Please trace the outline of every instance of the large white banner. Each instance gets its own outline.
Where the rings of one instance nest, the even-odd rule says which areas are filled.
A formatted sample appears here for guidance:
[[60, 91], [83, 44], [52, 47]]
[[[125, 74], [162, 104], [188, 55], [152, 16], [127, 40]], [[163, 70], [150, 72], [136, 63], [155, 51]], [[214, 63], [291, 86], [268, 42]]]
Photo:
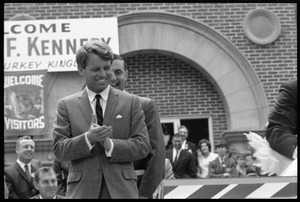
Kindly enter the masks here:
[[111, 47], [113, 52], [119, 54], [118, 27], [117, 18], [91, 18], [87, 19], [71, 19], [53, 20], [7, 21], [4, 22], [4, 72], [26, 71], [47, 69], [48, 72], [54, 72], [77, 71], [76, 56], [76, 51], [90, 39], [98, 39], [104, 41]]

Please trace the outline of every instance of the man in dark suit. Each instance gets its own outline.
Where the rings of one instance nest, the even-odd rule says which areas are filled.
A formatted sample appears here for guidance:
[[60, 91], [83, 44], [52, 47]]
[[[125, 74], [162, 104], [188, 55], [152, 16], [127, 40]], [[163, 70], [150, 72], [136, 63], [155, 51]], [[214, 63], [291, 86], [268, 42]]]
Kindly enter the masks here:
[[[136, 172], [138, 176], [138, 185], [140, 198], [153, 198], [152, 195], [163, 179], [164, 172], [165, 158], [164, 135], [163, 133], [159, 115], [154, 100], [144, 97], [139, 97], [141, 104], [142, 109], [145, 115], [145, 122], [147, 126], [151, 147], [151, 151], [146, 158], [134, 161], [134, 167]], [[111, 81], [111, 85], [116, 88], [124, 92], [126, 83], [128, 76], [128, 69], [126, 64], [122, 57], [114, 53], [114, 59], [112, 65], [112, 69], [113, 75]]]
[[297, 79], [290, 81], [284, 83], [280, 86], [279, 93], [277, 100], [273, 109], [269, 115], [268, 120], [268, 124], [266, 132], [266, 138], [269, 143], [271, 148], [281, 154], [292, 160], [297, 157], [297, 136], [298, 130], [297, 125], [298, 127], [297, 110]]
[[[183, 136], [182, 149], [185, 150], [186, 150], [194, 154], [195, 153], [197, 148], [195, 143], [191, 142], [187, 140], [188, 134], [188, 130], [186, 126], [185, 125], [181, 125], [178, 129], [178, 133], [179, 133]], [[170, 145], [169, 148], [169, 149], [174, 147], [172, 146], [174, 145]]]
[[193, 154], [192, 153], [182, 149], [183, 136], [178, 133], [174, 134], [172, 141], [173, 147], [174, 148], [166, 150], [166, 158], [167, 158], [171, 161], [175, 178], [196, 178], [197, 169], [196, 166]]
[[65, 199], [65, 197], [61, 195], [57, 194], [58, 188], [58, 186], [56, 176], [54, 171], [52, 167], [42, 167], [36, 170], [34, 177], [34, 185], [37, 190], [39, 190], [39, 194], [38, 194], [34, 196], [30, 198], [32, 199]]
[[219, 154], [218, 155], [218, 157], [214, 160], [210, 162], [209, 163], [209, 168], [208, 172], [209, 178], [220, 178], [237, 177], [236, 168], [236, 163], [233, 159], [228, 157], [227, 152], [228, 151], [227, 146], [223, 143], [217, 143], [215, 147], [215, 153]]
[[9, 166], [5, 168], [5, 178], [8, 190], [9, 190], [9, 194], [8, 199], [27, 199], [37, 194], [38, 194], [38, 190], [35, 189], [33, 183], [33, 178], [31, 174], [35, 172], [37, 168], [36, 166], [31, 164], [31, 161], [34, 155], [35, 151], [35, 143], [30, 136], [23, 136], [18, 139], [16, 144], [16, 148], [17, 158], [16, 162]]
[[68, 177], [66, 198], [138, 198], [139, 196], [136, 182], [137, 178], [133, 165], [133, 161], [146, 157], [149, 153], [151, 148], [146, 125], [144, 121], [145, 117], [138, 97], [129, 93], [115, 89], [109, 85], [112, 74], [111, 65], [113, 58], [113, 54], [109, 46], [100, 40], [90, 40], [76, 52], [76, 57], [77, 67], [80, 75], [85, 79], [86, 87], [81, 91], [66, 97], [59, 100], [54, 122], [53, 141], [54, 153], [57, 158], [62, 161], [71, 161]]

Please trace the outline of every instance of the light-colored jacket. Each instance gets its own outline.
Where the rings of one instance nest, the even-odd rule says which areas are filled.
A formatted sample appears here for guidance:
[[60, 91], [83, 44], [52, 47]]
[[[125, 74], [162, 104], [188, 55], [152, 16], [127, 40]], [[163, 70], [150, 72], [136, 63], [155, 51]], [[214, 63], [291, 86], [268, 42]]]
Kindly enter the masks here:
[[67, 183], [67, 187], [66, 198], [98, 198], [99, 196], [103, 175], [110, 194], [111, 198], [138, 198], [138, 191], [136, 182], [137, 178], [133, 166], [133, 161], [147, 156], [151, 148], [149, 140], [146, 126], [144, 122], [144, 114], [141, 109], [139, 98], [136, 96], [116, 89], [110, 88], [109, 94], [105, 111], [103, 124], [112, 126], [113, 132], [110, 137], [114, 145], [113, 151], [111, 157], [107, 157], [103, 147], [96, 143], [91, 151], [89, 149], [84, 134], [88, 131], [92, 121], [92, 109], [90, 105], [87, 93], [85, 89], [79, 92], [59, 100], [54, 123], [53, 140], [54, 154], [62, 161], [71, 161]]

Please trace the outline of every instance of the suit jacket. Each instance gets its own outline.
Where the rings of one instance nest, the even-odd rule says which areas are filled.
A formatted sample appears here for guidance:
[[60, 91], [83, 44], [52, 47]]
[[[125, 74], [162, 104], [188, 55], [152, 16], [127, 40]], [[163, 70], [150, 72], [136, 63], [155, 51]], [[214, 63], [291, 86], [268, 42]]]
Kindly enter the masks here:
[[[30, 180], [29, 180], [26, 174], [19, 164], [16, 162], [5, 168], [5, 178], [9, 192], [9, 194], [8, 198], [11, 199], [27, 199], [39, 193], [34, 187], [33, 182], [34, 180], [32, 176]], [[31, 165], [31, 172], [33, 173], [37, 170], [37, 166]]]
[[209, 170], [208, 172], [209, 178], [222, 178], [224, 173], [226, 173], [226, 168], [231, 168], [230, 176], [228, 177], [235, 177], [237, 176], [236, 167], [236, 162], [230, 158], [226, 157], [225, 157], [224, 161], [225, 167], [225, 169], [222, 165], [218, 157], [217, 158], [210, 162], [209, 163]]
[[297, 80], [292, 80], [294, 81], [289, 81], [281, 85], [279, 91], [279, 95], [276, 102], [273, 111], [269, 114], [268, 121], [268, 126], [266, 132], [266, 138], [269, 143], [271, 148], [281, 154], [293, 160], [293, 153], [297, 145], [297, 138], [296, 136], [298, 132], [297, 124], [298, 126], [297, 113]]
[[192, 153], [191, 153], [186, 150], [181, 150], [180, 154], [178, 158], [177, 162], [173, 162], [173, 149], [170, 149], [166, 150], [166, 159], [167, 157], [170, 161], [172, 165], [175, 178], [196, 178], [197, 169], [195, 163], [194, 157]]
[[136, 96], [110, 87], [106, 108], [104, 116], [103, 124], [112, 126], [113, 131], [110, 137], [113, 142], [114, 146], [111, 157], [107, 157], [103, 148], [98, 142], [94, 145], [93, 149], [89, 150], [84, 134], [88, 131], [92, 121], [92, 109], [90, 105], [87, 93], [85, 89], [79, 92], [61, 99], [58, 102], [57, 115], [54, 124], [53, 139], [54, 155], [62, 161], [71, 161], [67, 182], [68, 184], [66, 198], [98, 198], [100, 192], [103, 176], [104, 178], [111, 198], [138, 198], [139, 196], [136, 182], [137, 178], [133, 165], [133, 161], [147, 156], [151, 149], [146, 126], [144, 122], [144, 114], [141, 108], [139, 98]]
[[66, 195], [67, 181], [68, 174], [71, 161], [59, 161], [55, 156], [54, 158], [53, 169], [54, 169], [56, 176], [58, 185], [58, 189], [57, 194], [64, 196]]
[[164, 171], [165, 159], [165, 155], [164, 136], [159, 116], [154, 100], [147, 98], [143, 97], [139, 97], [142, 108], [145, 115], [145, 122], [147, 126], [151, 147], [151, 151], [146, 158], [134, 161], [134, 166], [135, 170], [139, 170], [144, 169], [145, 171], [144, 175], [143, 175], [139, 184], [139, 195], [149, 198], [153, 197], [152, 195], [163, 179]]
[[[61, 195], [59, 195], [57, 194], [55, 199], [65, 199], [67, 198]], [[36, 195], [30, 198], [31, 199], [41, 199], [40, 196], [40, 194], [39, 194], [37, 195]]]

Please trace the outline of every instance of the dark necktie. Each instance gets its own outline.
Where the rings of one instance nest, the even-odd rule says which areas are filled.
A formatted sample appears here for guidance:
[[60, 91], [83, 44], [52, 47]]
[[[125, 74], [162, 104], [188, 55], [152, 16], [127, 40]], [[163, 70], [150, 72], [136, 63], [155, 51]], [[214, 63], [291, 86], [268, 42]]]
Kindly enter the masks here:
[[179, 154], [178, 156], [179, 153], [177, 149], [176, 152], [176, 154], [174, 163], [177, 162], [178, 158]]
[[103, 116], [102, 109], [100, 103], [101, 96], [100, 94], [96, 94], [95, 99], [96, 97], [96, 113], [98, 125], [100, 125], [100, 127], [103, 123]]
[[28, 165], [27, 164], [23, 167], [25, 168], [25, 172], [29, 180], [31, 179], [31, 177]]

